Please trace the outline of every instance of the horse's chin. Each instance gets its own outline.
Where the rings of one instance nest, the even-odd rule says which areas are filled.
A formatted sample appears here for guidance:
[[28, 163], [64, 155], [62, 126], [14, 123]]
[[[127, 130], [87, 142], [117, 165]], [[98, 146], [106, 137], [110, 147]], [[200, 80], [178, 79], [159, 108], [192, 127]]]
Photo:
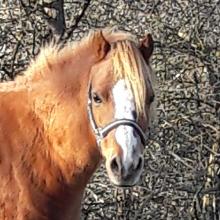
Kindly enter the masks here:
[[119, 183], [121, 184], [115, 184], [112, 182], [111, 182], [113, 186], [120, 188], [130, 188], [136, 186], [136, 184], [132, 184], [130, 185]]
[[110, 181], [112, 185], [118, 187], [123, 188], [127, 188], [132, 187], [136, 185], [140, 182], [140, 177], [142, 172], [141, 172], [134, 176], [130, 176], [127, 178], [123, 178], [119, 176], [116, 176], [111, 173], [111, 170], [110, 173], [107, 169], [108, 176]]

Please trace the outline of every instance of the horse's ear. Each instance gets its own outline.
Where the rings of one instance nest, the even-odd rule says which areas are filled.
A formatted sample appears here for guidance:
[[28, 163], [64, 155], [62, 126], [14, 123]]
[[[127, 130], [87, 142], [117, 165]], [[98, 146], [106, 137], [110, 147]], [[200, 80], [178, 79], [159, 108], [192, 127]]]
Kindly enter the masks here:
[[140, 50], [144, 58], [147, 63], [149, 62], [149, 58], [150, 58], [153, 52], [154, 46], [153, 38], [152, 38], [151, 34], [147, 34], [143, 40], [141, 40], [140, 45]]
[[98, 31], [93, 34], [92, 43], [92, 45], [93, 51], [98, 59], [99, 60], [103, 59], [109, 51], [110, 49], [110, 45], [104, 37], [102, 31]]

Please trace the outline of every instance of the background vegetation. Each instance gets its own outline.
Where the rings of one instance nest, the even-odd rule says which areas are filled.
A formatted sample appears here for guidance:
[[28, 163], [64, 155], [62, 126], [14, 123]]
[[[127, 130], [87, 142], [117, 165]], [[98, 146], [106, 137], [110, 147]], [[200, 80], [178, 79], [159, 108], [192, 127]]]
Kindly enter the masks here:
[[128, 0], [28, 0], [0, 0], [0, 81], [12, 80], [26, 68], [32, 58], [37, 55], [41, 46], [52, 39], [65, 43], [69, 41], [81, 39], [90, 29], [115, 26], [141, 37], [148, 32], [152, 33], [155, 40], [155, 49], [152, 61], [158, 84], [157, 95], [158, 102], [157, 111], [158, 120], [151, 132], [151, 138], [145, 152], [145, 169], [141, 184], [131, 189], [118, 189], [111, 186], [107, 177], [104, 166], [102, 166], [91, 181], [86, 191], [84, 204], [82, 210], [83, 214], [82, 219], [156, 219], [206, 219], [214, 220], [220, 219], [220, 79], [219, 67], [220, 49], [220, 2], [216, 0], [143, 0], [138, 1]]

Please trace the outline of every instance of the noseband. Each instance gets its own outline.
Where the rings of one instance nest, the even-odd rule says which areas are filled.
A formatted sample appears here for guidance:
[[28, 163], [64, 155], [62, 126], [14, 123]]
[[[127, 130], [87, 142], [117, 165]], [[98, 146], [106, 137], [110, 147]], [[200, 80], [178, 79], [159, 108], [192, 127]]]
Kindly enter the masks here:
[[100, 141], [106, 137], [110, 131], [111, 131], [121, 125], [128, 126], [129, 126], [135, 129], [140, 137], [141, 141], [144, 146], [146, 146], [147, 141], [147, 137], [144, 132], [142, 128], [138, 125], [136, 121], [129, 119], [118, 119], [110, 123], [103, 127], [98, 127], [95, 120], [92, 108], [92, 103], [91, 84], [90, 85], [88, 95], [88, 103], [87, 108], [89, 120], [94, 133], [96, 138], [97, 144], [100, 145]]

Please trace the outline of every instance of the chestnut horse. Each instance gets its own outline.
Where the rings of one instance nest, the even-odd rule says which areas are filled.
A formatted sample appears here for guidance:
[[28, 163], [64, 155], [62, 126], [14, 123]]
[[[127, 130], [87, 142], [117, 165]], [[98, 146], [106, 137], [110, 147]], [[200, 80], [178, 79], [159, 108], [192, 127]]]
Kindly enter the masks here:
[[15, 81], [2, 83], [0, 87], [0, 220], [10, 220], [14, 219], [23, 220], [78, 220], [80, 216], [80, 208], [84, 190], [90, 178], [103, 158], [105, 159], [106, 167], [110, 181], [116, 186], [133, 186], [138, 182], [143, 168], [143, 149], [147, 139], [146, 135], [149, 126], [151, 105], [154, 95], [150, 65], [149, 60], [153, 50], [153, 41], [151, 35], [147, 35], [143, 40], [139, 41], [133, 36], [127, 33], [104, 30], [100, 30], [91, 33], [81, 41], [61, 48], [53, 44], [44, 48], [23, 75], [17, 77]]

